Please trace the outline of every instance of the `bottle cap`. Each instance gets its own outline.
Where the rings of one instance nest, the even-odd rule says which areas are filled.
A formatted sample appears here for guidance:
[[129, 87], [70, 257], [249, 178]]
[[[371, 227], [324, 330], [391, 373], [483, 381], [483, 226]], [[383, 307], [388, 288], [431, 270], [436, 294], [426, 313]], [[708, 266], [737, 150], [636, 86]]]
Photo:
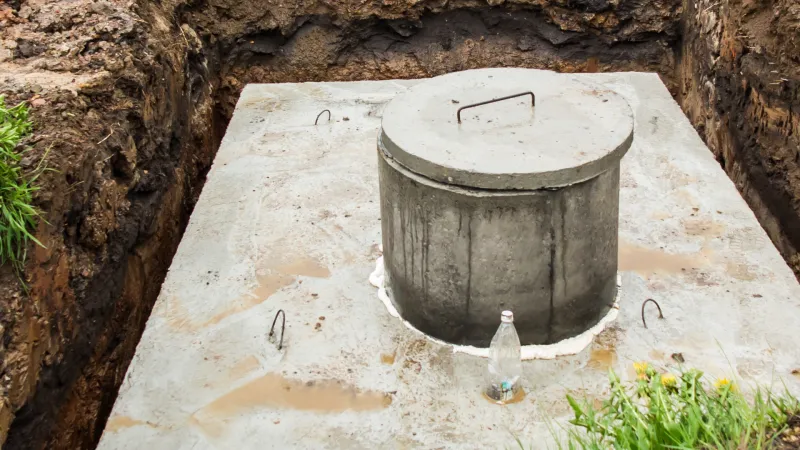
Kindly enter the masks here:
[[513, 321], [513, 312], [508, 310], [506, 310], [501, 313], [501, 322], [508, 323], [512, 323]]

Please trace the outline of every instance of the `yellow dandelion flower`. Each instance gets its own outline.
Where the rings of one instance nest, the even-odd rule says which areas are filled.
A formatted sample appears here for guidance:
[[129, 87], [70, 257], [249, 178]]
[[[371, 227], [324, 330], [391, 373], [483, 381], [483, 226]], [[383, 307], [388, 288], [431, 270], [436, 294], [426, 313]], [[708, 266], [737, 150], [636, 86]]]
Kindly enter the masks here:
[[730, 379], [724, 377], [722, 378], [717, 379], [714, 385], [718, 390], [721, 390], [727, 388], [731, 390], [731, 391], [735, 391], [736, 387]]
[[636, 373], [641, 376], [642, 375], [646, 374], [648, 368], [648, 364], [645, 362], [635, 362], [633, 365], [634, 368]]
[[676, 385], [677, 381], [675, 375], [668, 373], [661, 376], [661, 382], [663, 386], [668, 387], [672, 387]]

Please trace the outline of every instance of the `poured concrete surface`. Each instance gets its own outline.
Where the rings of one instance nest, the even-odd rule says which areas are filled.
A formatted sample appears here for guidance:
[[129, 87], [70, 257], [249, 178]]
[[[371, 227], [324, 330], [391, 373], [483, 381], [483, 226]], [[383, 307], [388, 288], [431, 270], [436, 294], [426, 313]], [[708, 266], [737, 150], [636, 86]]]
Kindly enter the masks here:
[[[712, 375], [740, 376], [742, 383], [783, 381], [800, 395], [800, 380], [790, 373], [800, 367], [800, 349], [793, 336], [800, 323], [800, 291], [796, 280], [736, 190], [654, 74], [593, 74], [580, 76], [615, 90], [629, 100], [636, 117], [634, 145], [622, 163], [620, 210], [620, 268], [624, 271], [620, 315], [615, 325], [601, 334], [590, 348], [575, 356], [524, 363], [525, 401], [504, 408], [487, 403], [479, 394], [486, 360], [452, 352], [448, 347], [432, 344], [389, 315], [366, 279], [374, 266], [380, 234], [375, 140], [383, 103], [415, 82], [403, 81], [248, 86], [244, 92], [119, 395], [99, 448], [107, 449], [498, 448], [512, 444], [514, 435], [538, 447], [550, 434], [545, 420], [569, 418], [565, 392], [597, 398], [606, 394], [608, 367], [631, 379], [631, 362], [648, 359], [662, 368], [674, 367], [669, 354], [682, 353], [687, 363]], [[266, 338], [276, 310], [287, 310], [285, 349], [279, 352]], [[667, 319], [659, 321], [654, 310], [648, 310], [648, 330], [641, 325], [640, 303], [651, 296], [659, 301]], [[331, 108], [334, 120], [311, 126], [318, 111]]]

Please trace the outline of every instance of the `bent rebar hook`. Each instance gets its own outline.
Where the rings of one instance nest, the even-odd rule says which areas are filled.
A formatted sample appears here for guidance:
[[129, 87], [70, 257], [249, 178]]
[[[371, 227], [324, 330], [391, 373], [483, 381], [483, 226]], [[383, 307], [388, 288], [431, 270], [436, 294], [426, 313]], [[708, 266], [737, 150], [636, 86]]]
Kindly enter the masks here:
[[280, 339], [278, 347], [278, 351], [282, 350], [283, 339], [285, 330], [285, 326], [286, 318], [285, 313], [281, 308], [276, 314], [273, 321], [268, 337], [272, 337], [274, 333], [274, 328], [277, 321], [279, 315], [283, 315], [281, 331]]

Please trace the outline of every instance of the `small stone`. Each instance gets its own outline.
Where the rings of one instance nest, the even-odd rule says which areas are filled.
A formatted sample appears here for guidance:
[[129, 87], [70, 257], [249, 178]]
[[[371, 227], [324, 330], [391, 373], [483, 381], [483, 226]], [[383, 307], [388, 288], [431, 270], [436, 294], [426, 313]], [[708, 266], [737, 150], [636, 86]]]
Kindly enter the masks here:
[[319, 319], [320, 321], [324, 321], [325, 320], [325, 316], [320, 316]]
[[315, 330], [319, 331], [321, 328], [321, 323], [317, 322], [315, 325]]
[[278, 424], [280, 424], [280, 420], [278, 419], [274, 420], [273, 423], [277, 425]]
[[314, 297], [318, 297], [318, 294], [316, 293], [312, 293], [311, 296]]

